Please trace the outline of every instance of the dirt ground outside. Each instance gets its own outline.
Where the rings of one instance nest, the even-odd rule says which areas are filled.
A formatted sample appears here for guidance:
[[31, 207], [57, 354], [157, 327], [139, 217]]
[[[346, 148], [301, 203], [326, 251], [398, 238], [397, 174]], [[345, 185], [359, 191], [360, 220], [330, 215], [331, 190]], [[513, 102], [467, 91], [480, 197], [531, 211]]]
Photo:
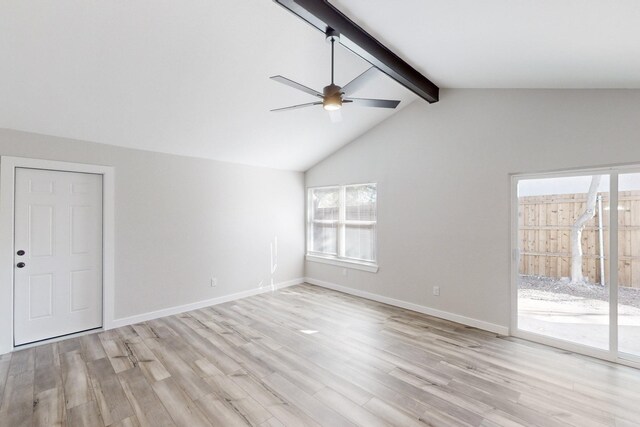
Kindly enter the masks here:
[[[562, 279], [534, 276], [521, 276], [518, 291], [518, 327], [523, 330], [602, 349], [608, 349], [609, 300], [608, 289], [599, 284], [571, 284], [569, 279]], [[620, 287], [619, 292], [619, 341], [620, 351], [640, 356], [640, 289]]]

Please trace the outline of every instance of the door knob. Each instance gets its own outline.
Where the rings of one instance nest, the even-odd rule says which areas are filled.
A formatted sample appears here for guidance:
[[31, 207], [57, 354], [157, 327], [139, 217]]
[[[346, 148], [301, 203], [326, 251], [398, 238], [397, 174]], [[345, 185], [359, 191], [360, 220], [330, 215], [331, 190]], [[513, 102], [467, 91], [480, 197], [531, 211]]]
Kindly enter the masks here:
[[22, 256], [25, 255], [25, 251], [23, 250], [18, 250], [17, 253], [18, 256]]
[[27, 265], [23, 262], [19, 262], [16, 266], [19, 268], [22, 268], [26, 266]]

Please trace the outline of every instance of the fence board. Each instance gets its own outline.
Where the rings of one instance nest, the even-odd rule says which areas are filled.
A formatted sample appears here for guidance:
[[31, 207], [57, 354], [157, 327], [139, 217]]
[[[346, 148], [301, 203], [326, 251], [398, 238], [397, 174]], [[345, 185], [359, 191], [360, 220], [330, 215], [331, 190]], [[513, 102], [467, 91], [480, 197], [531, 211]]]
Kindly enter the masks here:
[[[558, 278], [570, 276], [571, 258], [570, 236], [573, 223], [582, 213], [586, 206], [586, 193], [573, 194], [519, 197], [519, 223], [518, 235], [521, 251], [521, 256], [519, 264], [520, 273], [526, 275], [534, 275]], [[619, 261], [618, 270], [620, 286], [640, 288], [640, 191], [627, 191], [619, 193]], [[602, 274], [600, 267], [598, 216], [602, 214], [604, 238], [605, 278], [609, 275], [609, 200], [608, 193], [601, 193], [604, 209], [586, 224], [582, 236], [583, 262], [583, 274], [593, 282], [600, 283]]]

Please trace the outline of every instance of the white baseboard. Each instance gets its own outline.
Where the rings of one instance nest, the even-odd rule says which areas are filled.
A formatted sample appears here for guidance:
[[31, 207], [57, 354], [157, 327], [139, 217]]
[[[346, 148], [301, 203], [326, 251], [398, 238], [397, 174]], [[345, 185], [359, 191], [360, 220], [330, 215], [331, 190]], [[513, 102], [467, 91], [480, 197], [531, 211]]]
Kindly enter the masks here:
[[210, 299], [163, 309], [123, 318], [116, 319], [111, 323], [110, 328], [117, 328], [159, 318], [173, 315], [236, 300], [276, 290], [303, 283], [305, 278], [297, 278], [285, 282], [253, 289]]
[[502, 335], [509, 335], [509, 328], [504, 326], [448, 312], [439, 310], [416, 304], [359, 290], [352, 288], [320, 280], [307, 277], [304, 282], [322, 287], [338, 291], [352, 295], [398, 307], [447, 320]]

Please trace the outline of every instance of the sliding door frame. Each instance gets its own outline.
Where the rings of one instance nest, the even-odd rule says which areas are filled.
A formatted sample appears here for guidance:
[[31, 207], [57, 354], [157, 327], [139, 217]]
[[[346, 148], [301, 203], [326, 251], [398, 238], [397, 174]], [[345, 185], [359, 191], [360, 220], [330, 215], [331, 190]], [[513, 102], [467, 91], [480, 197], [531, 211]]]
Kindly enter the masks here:
[[[640, 164], [627, 165], [537, 173], [512, 174], [510, 190], [511, 197], [510, 216], [511, 239], [510, 248], [510, 282], [511, 306], [510, 335], [516, 337], [573, 352], [633, 367], [640, 368], [640, 356], [626, 354], [618, 352], [618, 208], [618, 178], [620, 174], [640, 173]], [[520, 254], [518, 234], [519, 214], [518, 196], [517, 191], [519, 181], [530, 179], [559, 178], [580, 176], [609, 175], [610, 192], [609, 245], [610, 249], [609, 258], [610, 265], [609, 288], [609, 350], [604, 350], [518, 329], [518, 299], [519, 265]]]

